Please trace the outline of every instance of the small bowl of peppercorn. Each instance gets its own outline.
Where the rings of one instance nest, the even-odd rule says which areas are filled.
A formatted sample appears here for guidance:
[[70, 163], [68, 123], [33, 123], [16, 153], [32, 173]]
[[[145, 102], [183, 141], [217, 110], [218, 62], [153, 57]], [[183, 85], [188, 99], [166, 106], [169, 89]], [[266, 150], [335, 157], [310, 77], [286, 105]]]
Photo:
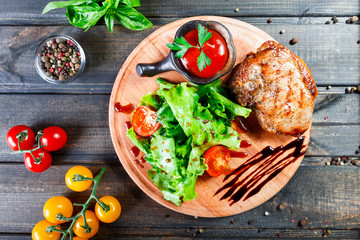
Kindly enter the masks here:
[[36, 51], [35, 58], [35, 63], [36, 69], [39, 74], [42, 78], [48, 82], [55, 84], [62, 84], [71, 82], [75, 80], [83, 71], [85, 67], [86, 60], [84, 51], [80, 45], [76, 40], [71, 37], [64, 35], [56, 35], [48, 38], [41, 42]]

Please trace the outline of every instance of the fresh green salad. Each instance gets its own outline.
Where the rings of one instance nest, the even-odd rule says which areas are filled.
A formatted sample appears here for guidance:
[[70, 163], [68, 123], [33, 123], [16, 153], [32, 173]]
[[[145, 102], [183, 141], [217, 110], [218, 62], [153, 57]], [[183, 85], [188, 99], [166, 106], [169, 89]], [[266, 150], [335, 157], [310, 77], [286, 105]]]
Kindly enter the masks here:
[[156, 111], [156, 121], [162, 125], [149, 137], [139, 137], [135, 132], [133, 127], [128, 130], [127, 135], [136, 146], [145, 154], [144, 157], [153, 168], [148, 170], [148, 176], [156, 186], [160, 189], [166, 200], [170, 201], [179, 206], [184, 201], [191, 200], [196, 198], [195, 185], [198, 176], [203, 174], [208, 167], [204, 162], [203, 157], [204, 152], [211, 147], [218, 145], [224, 146], [234, 150], [238, 149], [241, 141], [238, 133], [231, 128], [231, 121], [236, 116], [241, 116], [245, 117], [249, 116], [251, 109], [246, 108], [228, 99], [226, 90], [219, 80], [207, 85], [197, 85], [189, 83], [173, 84], [159, 78], [158, 77], [157, 82], [159, 86], [158, 90], [154, 93], [149, 93], [142, 97], [140, 105], [148, 107]]

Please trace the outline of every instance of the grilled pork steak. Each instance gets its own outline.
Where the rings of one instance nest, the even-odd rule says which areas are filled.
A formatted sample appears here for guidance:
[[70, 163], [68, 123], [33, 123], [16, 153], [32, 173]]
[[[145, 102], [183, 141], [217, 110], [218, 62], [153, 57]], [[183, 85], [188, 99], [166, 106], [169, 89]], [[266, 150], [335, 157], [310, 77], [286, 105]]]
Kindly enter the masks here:
[[297, 56], [287, 48], [273, 41], [267, 41], [258, 49], [256, 53], [250, 53], [246, 56], [245, 60], [236, 66], [230, 80], [229, 85], [235, 95], [238, 102], [243, 106], [251, 107], [254, 111], [262, 128], [267, 131], [274, 133], [284, 134], [297, 136], [305, 132], [308, 128], [310, 124], [314, 105], [314, 100], [318, 93], [315, 83], [308, 68], [302, 59]]

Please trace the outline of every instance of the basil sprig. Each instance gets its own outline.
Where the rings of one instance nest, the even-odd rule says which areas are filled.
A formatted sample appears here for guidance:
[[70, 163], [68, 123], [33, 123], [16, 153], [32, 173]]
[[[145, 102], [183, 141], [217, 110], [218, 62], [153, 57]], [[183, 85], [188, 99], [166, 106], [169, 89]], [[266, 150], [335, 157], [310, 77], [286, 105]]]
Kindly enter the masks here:
[[198, 28], [198, 34], [199, 44], [198, 46], [194, 46], [189, 43], [184, 37], [174, 39], [174, 42], [166, 45], [172, 50], [176, 51], [175, 56], [175, 57], [180, 58], [184, 57], [184, 56], [188, 49], [193, 48], [197, 48], [201, 50], [201, 51], [197, 59], [197, 64], [200, 72], [205, 68], [211, 64], [211, 59], [206, 55], [202, 49], [202, 47], [207, 40], [208, 40], [212, 37], [212, 33], [205, 28], [204, 26], [199, 23]]
[[113, 32], [113, 28], [115, 19], [125, 27], [131, 30], [143, 30], [151, 27], [153, 24], [133, 7], [140, 7], [140, 0], [106, 0], [100, 3], [100, 0], [70, 0], [68, 1], [63, 1], [51, 2], [47, 4], [42, 13], [43, 14], [55, 9], [62, 8], [66, 8], [66, 15], [70, 23], [75, 26], [84, 29], [86, 31], [97, 23], [101, 17], [104, 17], [105, 22], [110, 32]]

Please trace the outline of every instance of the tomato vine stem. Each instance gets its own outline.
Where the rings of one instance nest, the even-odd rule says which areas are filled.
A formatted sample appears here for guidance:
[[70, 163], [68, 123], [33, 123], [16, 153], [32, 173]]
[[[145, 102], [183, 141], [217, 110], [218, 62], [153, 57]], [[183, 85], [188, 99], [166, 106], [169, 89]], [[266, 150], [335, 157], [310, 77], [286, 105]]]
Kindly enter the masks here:
[[41, 138], [43, 135], [43, 131], [41, 130], [39, 131], [38, 131], [36, 136], [37, 142], [37, 147], [29, 150], [25, 150], [21, 149], [21, 147], [20, 143], [22, 142], [22, 138], [26, 138], [28, 134], [28, 132], [27, 132], [23, 134], [27, 134], [20, 137], [18, 137], [18, 146], [19, 150], [11, 152], [10, 154], [28, 153], [30, 153], [30, 154], [34, 160], [34, 163], [37, 164], [41, 164], [41, 161], [44, 155], [44, 154], [38, 158], [36, 158], [33, 154], [33, 152], [38, 150], [42, 148], [48, 146], [46, 145], [41, 145]]

